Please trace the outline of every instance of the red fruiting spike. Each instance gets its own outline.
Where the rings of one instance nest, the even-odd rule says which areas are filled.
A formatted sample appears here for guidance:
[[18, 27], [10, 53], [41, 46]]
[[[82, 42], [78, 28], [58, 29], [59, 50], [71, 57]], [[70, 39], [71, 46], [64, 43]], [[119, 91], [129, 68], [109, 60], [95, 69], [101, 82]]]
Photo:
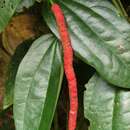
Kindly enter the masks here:
[[77, 87], [77, 83], [76, 78], [73, 67], [73, 50], [71, 44], [71, 42], [67, 28], [65, 20], [64, 15], [59, 5], [57, 4], [53, 4], [51, 8], [52, 12], [53, 12], [56, 19], [56, 21], [58, 28], [62, 44], [63, 48], [64, 56], [64, 68], [67, 80], [68, 80], [69, 93], [70, 99], [70, 109], [69, 114], [68, 129], [71, 130], [75, 130], [76, 126], [77, 115], [78, 107], [78, 102]]

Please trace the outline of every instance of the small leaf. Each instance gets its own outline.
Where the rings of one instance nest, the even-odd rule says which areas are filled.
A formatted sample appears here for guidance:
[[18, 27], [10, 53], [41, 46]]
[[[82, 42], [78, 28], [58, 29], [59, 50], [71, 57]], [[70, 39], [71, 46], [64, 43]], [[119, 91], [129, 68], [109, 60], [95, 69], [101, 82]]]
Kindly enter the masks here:
[[[123, 18], [119, 16], [119, 14], [115, 9], [114, 7], [109, 1], [105, 0], [70, 0], [57, 0], [57, 2], [61, 7], [65, 15], [72, 42], [72, 45], [78, 57], [95, 68], [101, 76], [109, 82], [113, 84], [121, 87], [130, 88], [130, 26], [128, 22]], [[46, 9], [44, 8], [43, 14], [46, 21], [46, 22], [55, 35], [59, 38], [57, 28], [54, 17], [51, 12], [50, 9]]]
[[2, 32], [6, 26], [13, 15], [15, 11], [15, 9], [16, 9], [18, 5], [21, 0], [0, 0], [0, 32]]
[[13, 56], [12, 57], [11, 61], [8, 68], [7, 79], [5, 85], [5, 91], [4, 100], [4, 104], [3, 108], [5, 109], [9, 107], [9, 106], [13, 104], [14, 87], [15, 83], [15, 79], [18, 68], [19, 65], [25, 55], [29, 48], [32, 43], [32, 40], [29, 40], [22, 43], [22, 44], [17, 47], [15, 52]]
[[130, 130], [130, 90], [125, 89], [121, 88], [117, 88], [109, 84], [97, 75], [94, 75], [90, 81], [85, 86], [87, 90], [85, 91], [84, 96], [84, 111], [85, 117], [89, 119], [90, 123], [90, 130]]
[[51, 35], [46, 35], [41, 37], [34, 42], [26, 55], [22, 61], [19, 67], [16, 78], [14, 96], [14, 117], [16, 126], [16, 130], [50, 130], [53, 117], [60, 91], [63, 74], [63, 69], [62, 60], [60, 52], [60, 48], [57, 39]]

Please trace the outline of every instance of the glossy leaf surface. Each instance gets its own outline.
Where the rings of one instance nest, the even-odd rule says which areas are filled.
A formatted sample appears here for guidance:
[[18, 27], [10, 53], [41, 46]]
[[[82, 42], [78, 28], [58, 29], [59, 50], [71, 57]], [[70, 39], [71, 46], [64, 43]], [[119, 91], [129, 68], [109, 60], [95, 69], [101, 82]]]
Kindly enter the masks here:
[[[102, 77], [108, 81], [113, 84], [121, 87], [130, 88], [130, 25], [124, 18], [120, 17], [118, 13], [113, 6], [108, 0], [73, 0], [60, 0], [56, 2], [61, 6], [61, 7], [65, 15], [68, 26], [69, 31], [71, 36], [72, 44], [77, 56], [78, 56], [87, 63], [94, 67]], [[59, 37], [57, 30], [57, 28], [54, 17], [51, 12], [50, 9], [44, 9], [43, 11], [43, 15], [46, 22], [54, 34], [58, 37]]]
[[59, 44], [57, 40], [51, 35], [46, 35], [41, 37], [34, 42], [26, 55], [20, 64], [16, 78], [14, 96], [14, 116], [16, 128], [16, 130], [50, 130], [51, 125], [58, 98], [61, 86], [63, 71], [62, 59], [61, 57]]
[[97, 75], [94, 75], [86, 85], [86, 90], [84, 94], [84, 111], [85, 117], [89, 119], [90, 123], [90, 130], [129, 130], [130, 128], [130, 90], [125, 89], [121, 88], [117, 88], [109, 84]]

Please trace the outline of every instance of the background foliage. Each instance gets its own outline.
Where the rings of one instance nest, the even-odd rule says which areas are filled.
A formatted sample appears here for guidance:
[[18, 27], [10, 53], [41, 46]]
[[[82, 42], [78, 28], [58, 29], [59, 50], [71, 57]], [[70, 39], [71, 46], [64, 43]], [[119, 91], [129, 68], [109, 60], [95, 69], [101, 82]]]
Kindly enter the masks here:
[[[64, 77], [62, 67], [61, 49], [59, 41], [59, 37], [54, 18], [49, 8], [50, 8], [46, 0], [1, 0], [0, 3], [0, 107], [1, 111], [0, 116], [0, 130], [15, 130], [14, 123], [14, 117], [18, 122], [16, 126], [18, 130], [28, 129], [35, 130], [48, 129], [56, 130], [60, 129], [65, 130], [67, 125], [66, 121], [68, 116], [69, 104], [67, 84], [65, 76]], [[130, 46], [130, 26], [126, 20], [129, 21], [130, 11], [130, 2], [127, 0], [104, 0], [96, 1], [86, 0], [86, 4], [83, 0], [65, 0], [61, 1], [57, 1], [61, 6], [65, 14], [73, 45], [75, 52], [75, 56], [74, 65], [78, 82], [79, 108], [77, 130], [86, 130], [89, 126], [91, 130], [130, 130], [129, 120], [130, 122], [129, 107], [129, 89], [123, 89], [125, 88], [129, 88], [130, 80], [130, 74], [129, 63], [130, 56], [129, 52]], [[15, 90], [15, 100], [13, 101], [14, 84], [15, 76], [17, 80], [16, 85], [19, 86]], [[12, 113], [12, 105], [15, 101], [14, 110], [15, 118]], [[35, 85], [38, 81], [40, 90], [36, 90]], [[18, 125], [20, 120], [25, 125]], [[47, 124], [42, 123], [43, 120], [47, 120]], [[31, 69], [32, 60], [35, 64]], [[30, 79], [23, 83], [24, 78]], [[43, 95], [38, 91], [42, 91], [45, 90]], [[31, 123], [32, 120], [36, 120], [36, 123]], [[34, 81], [29, 78], [34, 76]], [[49, 98], [46, 99], [45, 95], [48, 95]], [[94, 74], [96, 70], [99, 74]], [[62, 86], [60, 84], [63, 77]], [[29, 84], [34, 84], [29, 88]], [[25, 115], [25, 119], [20, 115]], [[21, 102], [26, 105], [20, 105]], [[48, 34], [53, 32], [54, 35]], [[37, 50], [38, 54], [33, 50]], [[43, 89], [43, 84], [46, 84]], [[48, 117], [48, 120], [43, 118]], [[41, 36], [41, 35], [46, 34], [48, 35]], [[122, 89], [118, 87], [125, 87]], [[29, 123], [33, 124], [31, 127]], [[50, 87], [53, 86], [54, 90]], [[26, 63], [28, 63], [28, 69]], [[45, 82], [43, 79], [45, 77]], [[40, 112], [42, 112], [44, 117]], [[17, 70], [18, 72], [16, 77]]]

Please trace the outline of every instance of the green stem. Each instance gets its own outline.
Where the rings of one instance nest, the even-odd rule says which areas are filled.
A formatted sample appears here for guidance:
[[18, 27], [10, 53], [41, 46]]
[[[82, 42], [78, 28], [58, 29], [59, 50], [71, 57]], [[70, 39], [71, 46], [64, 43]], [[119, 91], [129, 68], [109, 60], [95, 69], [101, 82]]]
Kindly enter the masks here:
[[51, 5], [54, 4], [53, 0], [49, 0], [49, 2]]
[[114, 4], [119, 11], [121, 15], [121, 16], [125, 17], [129, 17], [128, 16], [120, 0], [112, 0]]
[[128, 16], [120, 0], [117, 0], [121, 9], [124, 16], [127, 17], [128, 17]]

